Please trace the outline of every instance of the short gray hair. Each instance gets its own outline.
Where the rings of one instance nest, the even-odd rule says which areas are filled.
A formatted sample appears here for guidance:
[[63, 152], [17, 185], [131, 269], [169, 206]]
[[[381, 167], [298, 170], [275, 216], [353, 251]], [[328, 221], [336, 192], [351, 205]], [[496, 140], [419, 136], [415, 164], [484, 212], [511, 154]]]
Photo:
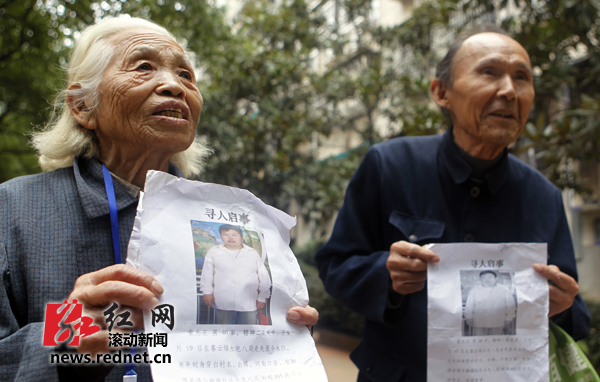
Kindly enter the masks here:
[[[39, 155], [39, 163], [44, 172], [72, 165], [75, 157], [81, 155], [90, 158], [99, 158], [99, 146], [96, 133], [80, 125], [72, 115], [69, 107], [65, 101], [69, 96], [74, 104], [84, 102], [93, 114], [100, 103], [98, 89], [104, 73], [111, 61], [116, 47], [111, 37], [121, 32], [136, 29], [144, 29], [159, 33], [172, 39], [180, 45], [194, 63], [194, 55], [164, 27], [145, 19], [124, 16], [106, 19], [97, 24], [90, 26], [83, 31], [72, 52], [67, 68], [68, 80], [66, 89], [59, 93], [53, 104], [53, 112], [49, 122], [38, 132], [32, 133], [32, 145]], [[186, 150], [172, 156], [169, 161], [178, 167], [186, 177], [202, 172], [205, 158], [210, 154], [210, 150], [202, 144], [197, 136], [191, 146]], [[80, 84], [78, 88], [68, 89], [73, 84]]]

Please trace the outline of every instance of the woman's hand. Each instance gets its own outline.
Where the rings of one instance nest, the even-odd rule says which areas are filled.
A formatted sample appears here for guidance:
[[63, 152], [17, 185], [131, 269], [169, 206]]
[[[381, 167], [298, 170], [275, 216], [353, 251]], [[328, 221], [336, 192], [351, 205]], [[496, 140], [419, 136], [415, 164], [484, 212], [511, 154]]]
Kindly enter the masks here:
[[[106, 325], [106, 318], [103, 313], [115, 302], [122, 308], [132, 313], [127, 319], [133, 323], [133, 327], [126, 327], [132, 329], [143, 329], [143, 310], [149, 311], [159, 304], [158, 298], [164, 291], [160, 283], [150, 275], [138, 269], [122, 264], [118, 264], [80, 276], [77, 280], [73, 290], [68, 298], [69, 302], [75, 300], [83, 305], [83, 315], [91, 317], [96, 325], [100, 325], [101, 331], [79, 339], [80, 343], [77, 348], [77, 352], [93, 354], [108, 352], [116, 348], [108, 346], [108, 331]], [[119, 314], [120, 309], [114, 313]]]

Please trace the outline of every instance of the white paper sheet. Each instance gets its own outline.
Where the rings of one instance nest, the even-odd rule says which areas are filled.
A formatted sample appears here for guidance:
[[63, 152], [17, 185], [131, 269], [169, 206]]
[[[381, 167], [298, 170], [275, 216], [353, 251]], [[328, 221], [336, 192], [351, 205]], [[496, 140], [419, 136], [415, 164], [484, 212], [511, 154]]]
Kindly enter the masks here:
[[[287, 309], [296, 306], [305, 306], [309, 300], [306, 284], [296, 259], [289, 247], [289, 231], [296, 223], [295, 219], [263, 202], [246, 190], [178, 178], [162, 172], [149, 171], [144, 192], [140, 200], [128, 252], [128, 264], [151, 274], [160, 281], [165, 291], [159, 302], [173, 305], [175, 318], [173, 331], [160, 322], [153, 327], [150, 313], [146, 313], [144, 319], [146, 333], [168, 333], [168, 346], [148, 347], [151, 357], [155, 354], [172, 354], [171, 363], [151, 364], [154, 381], [208, 382], [251, 381], [326, 381], [327, 377], [310, 333], [306, 327], [291, 324], [286, 318]], [[237, 225], [243, 233], [245, 244], [255, 249], [268, 269], [272, 282], [272, 293], [265, 311], [270, 320], [270, 325], [219, 325], [214, 323], [215, 313], [204, 304], [200, 286], [202, 263], [209, 248], [222, 243], [218, 229], [221, 224]]]
[[[440, 263], [428, 265], [428, 351], [427, 382], [528, 382], [549, 381], [548, 315], [549, 307], [547, 280], [535, 272], [531, 266], [535, 263], [547, 264], [547, 244], [502, 243], [492, 244], [459, 243], [455, 244], [435, 244], [430, 247], [440, 258]], [[493, 287], [491, 281], [485, 281], [486, 277], [496, 281]]]

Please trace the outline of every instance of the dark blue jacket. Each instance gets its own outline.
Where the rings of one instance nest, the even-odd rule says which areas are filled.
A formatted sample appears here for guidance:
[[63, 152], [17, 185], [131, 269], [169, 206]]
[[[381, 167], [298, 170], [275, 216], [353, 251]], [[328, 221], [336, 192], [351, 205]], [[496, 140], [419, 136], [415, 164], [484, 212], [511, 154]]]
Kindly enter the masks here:
[[[406, 296], [398, 309], [386, 308], [389, 293], [390, 277], [386, 265], [391, 244], [402, 239], [417, 244], [463, 242], [548, 242], [548, 263], [557, 265], [562, 271], [577, 279], [577, 275], [573, 249], [560, 191], [539, 173], [505, 151], [503, 159], [486, 175], [483, 185], [470, 181], [471, 168], [453, 144], [450, 129], [445, 135], [394, 139], [372, 147], [350, 182], [330, 240], [317, 252], [316, 259], [326, 290], [335, 298], [366, 318], [363, 339], [351, 357], [360, 370], [359, 380], [417, 382], [426, 381], [427, 289]], [[576, 339], [587, 336], [590, 316], [581, 297], [577, 297], [572, 307], [554, 319]]]

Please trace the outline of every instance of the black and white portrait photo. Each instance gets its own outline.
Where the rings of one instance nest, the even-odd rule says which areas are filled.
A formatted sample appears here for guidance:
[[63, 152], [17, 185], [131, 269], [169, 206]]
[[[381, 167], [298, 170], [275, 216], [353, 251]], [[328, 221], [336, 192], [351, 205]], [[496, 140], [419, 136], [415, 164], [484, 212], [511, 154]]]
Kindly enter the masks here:
[[501, 271], [497, 269], [481, 269], [477, 270], [460, 270], [463, 311], [463, 336], [516, 335], [516, 314], [517, 310], [516, 293], [514, 286], [514, 273], [509, 271]]

